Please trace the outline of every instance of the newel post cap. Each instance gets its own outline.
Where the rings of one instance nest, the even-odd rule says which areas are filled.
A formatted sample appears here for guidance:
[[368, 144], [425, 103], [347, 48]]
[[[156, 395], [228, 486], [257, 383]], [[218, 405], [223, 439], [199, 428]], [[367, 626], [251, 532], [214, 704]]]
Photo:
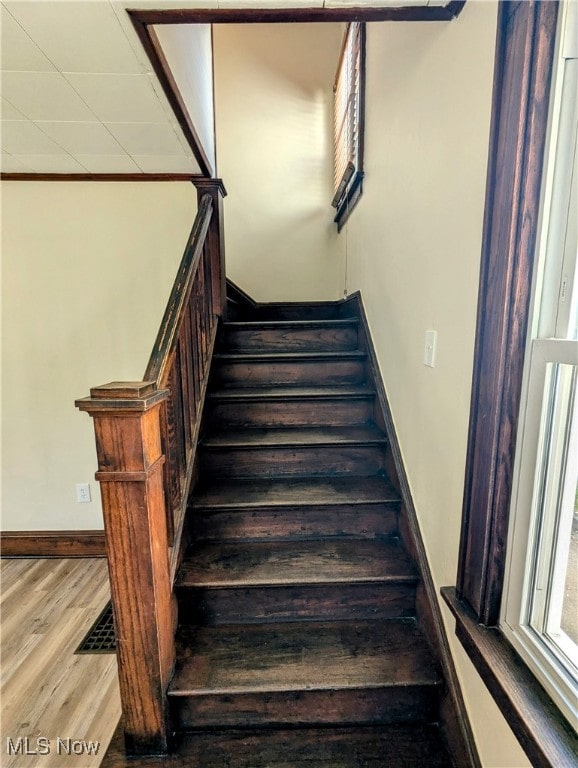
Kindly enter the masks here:
[[169, 389], [157, 389], [156, 382], [152, 381], [124, 382], [112, 382], [97, 387], [91, 388], [89, 397], [79, 399], [75, 401], [76, 408], [90, 413], [103, 412], [124, 412], [128, 411], [145, 412], [165, 400], [169, 394]]

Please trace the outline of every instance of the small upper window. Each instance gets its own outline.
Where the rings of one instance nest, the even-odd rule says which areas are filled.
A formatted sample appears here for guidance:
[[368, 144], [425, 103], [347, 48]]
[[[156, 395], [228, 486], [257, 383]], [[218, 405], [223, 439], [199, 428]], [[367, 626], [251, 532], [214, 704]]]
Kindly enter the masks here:
[[335, 220], [340, 230], [361, 195], [363, 174], [363, 142], [365, 71], [365, 25], [358, 22], [348, 23], [334, 86], [334, 196], [332, 204], [337, 210]]

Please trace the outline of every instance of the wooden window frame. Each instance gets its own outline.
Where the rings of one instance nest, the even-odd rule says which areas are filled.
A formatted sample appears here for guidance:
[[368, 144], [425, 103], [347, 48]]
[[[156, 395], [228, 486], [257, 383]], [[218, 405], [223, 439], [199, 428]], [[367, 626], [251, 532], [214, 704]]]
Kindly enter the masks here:
[[[334, 132], [334, 177], [336, 173], [337, 153], [345, 144], [345, 152], [349, 161], [339, 179], [334, 178], [334, 196], [332, 206], [337, 209], [334, 220], [340, 232], [361, 197], [363, 190], [363, 169], [365, 116], [366, 26], [361, 22], [349, 22], [345, 33], [334, 85], [334, 114], [333, 118]], [[357, 91], [348, 90], [346, 101], [348, 105], [339, 116], [336, 112], [335, 98], [348, 56], [353, 24], [356, 24], [359, 36], [354, 56], [358, 59], [358, 77], [352, 80], [357, 83]], [[352, 133], [347, 132], [347, 138], [343, 138], [343, 129], [349, 119], [355, 121], [355, 114], [349, 118], [346, 112], [350, 109], [357, 113], [357, 120]], [[341, 138], [338, 146], [337, 132]], [[356, 142], [352, 135], [356, 136]]]
[[559, 3], [548, 0], [525, 0], [510, 2], [499, 3], [481, 267], [461, 537], [456, 588], [444, 588], [441, 593], [456, 619], [456, 633], [534, 766], [554, 768], [569, 764], [568, 756], [577, 754], [578, 741], [570, 726], [498, 628], [505, 571], [507, 537], [525, 354], [538, 227]]

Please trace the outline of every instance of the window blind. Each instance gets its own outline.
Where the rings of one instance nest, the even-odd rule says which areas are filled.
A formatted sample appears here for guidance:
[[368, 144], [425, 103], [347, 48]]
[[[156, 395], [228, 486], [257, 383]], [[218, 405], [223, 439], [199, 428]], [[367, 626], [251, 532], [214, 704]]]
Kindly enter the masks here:
[[349, 24], [346, 32], [343, 49], [334, 85], [334, 195], [332, 206], [339, 208], [356, 176], [362, 169], [360, 128], [362, 103], [361, 95], [362, 85], [362, 23], [354, 22]]

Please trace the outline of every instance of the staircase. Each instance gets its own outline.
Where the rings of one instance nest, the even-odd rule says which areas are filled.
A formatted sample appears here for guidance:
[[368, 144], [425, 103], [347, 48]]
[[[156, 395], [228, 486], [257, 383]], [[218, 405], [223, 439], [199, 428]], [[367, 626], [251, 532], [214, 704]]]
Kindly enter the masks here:
[[191, 542], [174, 585], [178, 599], [177, 668], [168, 692], [173, 722], [179, 734], [178, 751], [184, 766], [255, 768], [262, 766], [352, 768], [452, 766], [437, 727], [442, 679], [438, 664], [415, 619], [419, 574], [399, 538], [400, 499], [387, 470], [387, 439], [379, 426], [375, 389], [369, 384], [367, 357], [359, 342], [358, 320], [320, 306], [305, 316], [288, 307], [264, 310], [248, 319], [225, 323], [213, 364], [199, 452], [199, 477], [189, 509]]

